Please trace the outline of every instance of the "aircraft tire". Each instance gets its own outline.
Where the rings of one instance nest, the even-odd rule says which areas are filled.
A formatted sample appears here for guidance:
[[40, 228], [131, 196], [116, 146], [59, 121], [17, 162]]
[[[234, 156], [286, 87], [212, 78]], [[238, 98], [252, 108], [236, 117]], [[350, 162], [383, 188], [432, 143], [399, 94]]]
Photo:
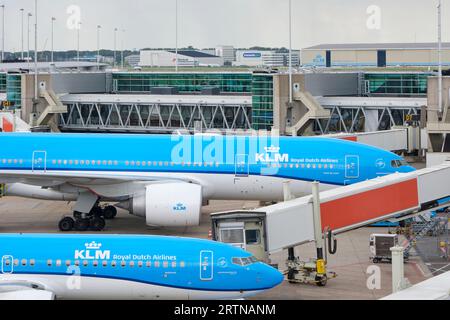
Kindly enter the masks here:
[[106, 220], [110, 220], [115, 218], [117, 214], [117, 209], [113, 206], [108, 206], [104, 208], [103, 212], [103, 216]]
[[105, 228], [106, 224], [104, 219], [100, 217], [95, 217], [90, 220], [90, 229], [94, 231], [101, 231]]
[[90, 220], [88, 219], [76, 219], [75, 222], [74, 227], [76, 231], [79, 231], [83, 232], [88, 230], [90, 225]]
[[75, 223], [75, 221], [70, 217], [66, 217], [62, 219], [59, 222], [58, 226], [60, 231], [64, 232], [68, 232], [73, 230]]

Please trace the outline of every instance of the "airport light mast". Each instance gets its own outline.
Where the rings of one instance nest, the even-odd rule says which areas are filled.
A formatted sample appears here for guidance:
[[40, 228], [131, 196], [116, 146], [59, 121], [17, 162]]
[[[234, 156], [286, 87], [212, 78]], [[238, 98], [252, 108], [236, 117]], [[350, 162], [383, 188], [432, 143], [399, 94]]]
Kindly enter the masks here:
[[290, 107], [293, 102], [293, 79], [292, 60], [292, 2], [293, 1], [289, 0], [289, 99]]
[[118, 28], [115, 28], [114, 31], [114, 58], [113, 65], [114, 69], [116, 67], [117, 51], [117, 34]]
[[24, 58], [24, 9], [22, 9], [24, 8], [20, 9], [21, 15], [21, 60], [25, 59]]
[[27, 15], [27, 59], [28, 69], [30, 69], [30, 19], [32, 16], [31, 12], [30, 14], [29, 12]]
[[1, 5], [0, 7], [2, 8], [2, 51], [1, 58], [2, 62], [4, 61], [5, 53], [5, 5]]
[[56, 20], [55, 16], [54, 18], [53, 16], [51, 19], [51, 63], [54, 63], [54, 23]]
[[99, 67], [100, 61], [100, 35], [101, 25], [97, 25], [97, 60], [97, 69], [100, 70], [100, 65]]
[[439, 0], [438, 9], [438, 104], [439, 118], [442, 113], [443, 109], [442, 102], [443, 97], [442, 78], [442, 2], [443, 1]]
[[37, 53], [38, 45], [38, 2], [39, 1], [35, 0], [35, 45], [34, 62], [34, 66], [35, 70], [34, 75], [34, 98], [32, 112], [31, 119], [31, 123], [34, 127], [36, 114], [37, 113], [38, 95], [38, 63], [37, 65], [38, 59], [38, 51]]
[[176, 53], [175, 62], [175, 69], [177, 73], [178, 71], [178, 33], [178, 0], [175, 0], [175, 38], [176, 46], [175, 55]]

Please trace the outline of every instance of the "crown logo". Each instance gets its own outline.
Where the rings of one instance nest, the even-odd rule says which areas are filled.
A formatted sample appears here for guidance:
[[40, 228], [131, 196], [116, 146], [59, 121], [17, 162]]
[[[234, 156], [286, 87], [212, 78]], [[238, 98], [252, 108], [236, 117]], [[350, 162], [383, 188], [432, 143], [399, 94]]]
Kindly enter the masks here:
[[100, 249], [102, 245], [101, 243], [97, 243], [94, 241], [90, 242], [92, 243], [85, 243], [86, 250], [87, 249], [96, 250]]
[[280, 149], [280, 147], [270, 146], [272, 147], [266, 147], [264, 148], [265, 152], [270, 153], [279, 153]]

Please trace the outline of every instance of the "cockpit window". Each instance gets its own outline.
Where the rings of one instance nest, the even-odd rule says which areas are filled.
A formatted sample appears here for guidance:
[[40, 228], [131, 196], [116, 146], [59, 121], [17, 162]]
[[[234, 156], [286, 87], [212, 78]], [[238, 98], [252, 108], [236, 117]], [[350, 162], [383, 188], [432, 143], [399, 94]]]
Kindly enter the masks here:
[[409, 166], [409, 164], [403, 159], [399, 160], [395, 160], [391, 161], [391, 166], [394, 168], [399, 168], [405, 166]]
[[255, 256], [250, 256], [252, 257], [238, 258], [236, 257], [232, 259], [233, 264], [235, 264], [241, 266], [247, 266], [254, 263], [258, 262], [258, 261]]

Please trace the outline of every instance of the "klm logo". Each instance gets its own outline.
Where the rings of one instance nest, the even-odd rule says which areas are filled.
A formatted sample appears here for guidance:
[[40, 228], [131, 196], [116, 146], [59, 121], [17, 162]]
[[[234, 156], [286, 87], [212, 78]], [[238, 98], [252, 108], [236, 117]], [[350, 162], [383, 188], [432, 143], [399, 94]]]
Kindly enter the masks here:
[[187, 209], [188, 208], [184, 205], [180, 203], [176, 205], [173, 208], [174, 211], [186, 211]]
[[100, 250], [102, 245], [101, 243], [96, 243], [94, 240], [93, 242], [85, 244], [85, 250], [76, 250], [75, 253], [75, 259], [90, 260], [109, 260], [111, 255], [109, 250]]
[[273, 147], [266, 147], [265, 149], [265, 153], [262, 153], [256, 154], [255, 159], [256, 162], [269, 163], [280, 163], [289, 162], [289, 155], [287, 154], [282, 154], [280, 153], [280, 149], [281, 148], [272, 146]]

